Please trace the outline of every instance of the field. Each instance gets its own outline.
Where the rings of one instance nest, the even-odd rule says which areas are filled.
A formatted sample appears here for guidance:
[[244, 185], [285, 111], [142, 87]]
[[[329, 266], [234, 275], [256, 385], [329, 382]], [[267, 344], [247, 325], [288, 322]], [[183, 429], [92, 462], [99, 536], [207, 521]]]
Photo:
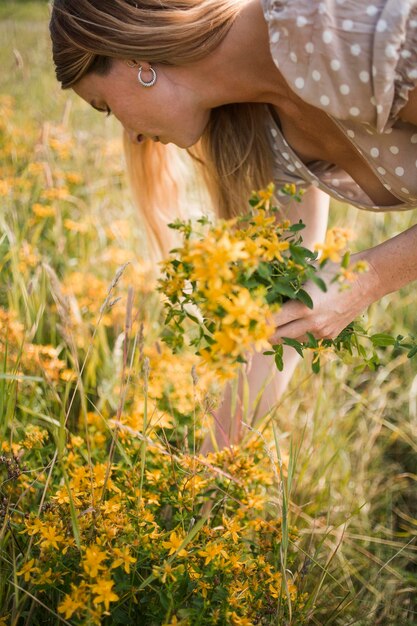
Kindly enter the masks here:
[[[54, 78], [47, 31], [48, 9], [46, 2], [1, 0], [0, 9], [0, 383], [0, 625], [105, 624], [184, 625], [380, 625], [404, 626], [417, 623], [417, 360], [389, 348], [382, 350], [382, 364], [373, 372], [352, 359], [326, 358], [319, 374], [312, 374], [309, 361], [301, 363], [282, 401], [260, 430], [246, 429], [240, 445], [201, 456], [198, 451], [211, 423], [210, 411], [222, 392], [218, 380], [190, 352], [171, 353], [161, 339], [163, 328], [160, 302], [152, 281], [146, 243], [126, 185], [120, 130], [116, 121], [95, 112], [71, 92], [62, 92]], [[414, 224], [416, 212], [374, 215], [334, 203], [331, 213], [332, 225], [349, 226], [355, 233], [353, 251], [374, 245]], [[414, 285], [373, 305], [361, 322], [374, 332], [417, 336]]]

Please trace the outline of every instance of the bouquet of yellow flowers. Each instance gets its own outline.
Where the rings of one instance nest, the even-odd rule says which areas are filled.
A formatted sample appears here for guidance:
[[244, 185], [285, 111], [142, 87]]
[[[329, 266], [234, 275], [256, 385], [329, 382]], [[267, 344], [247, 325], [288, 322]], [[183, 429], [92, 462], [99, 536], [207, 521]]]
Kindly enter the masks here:
[[[368, 364], [376, 362], [375, 350], [369, 358], [358, 345], [358, 334], [364, 334], [364, 329], [350, 324], [335, 340], [316, 340], [311, 334], [305, 343], [283, 338], [282, 344], [271, 346], [269, 340], [274, 333], [274, 315], [287, 300], [298, 300], [313, 309], [313, 302], [302, 286], [310, 279], [324, 291], [328, 288], [318, 273], [329, 260], [340, 264], [340, 270], [332, 280], [341, 282], [341, 288], [347, 288], [358, 272], [366, 271], [366, 263], [360, 261], [352, 265], [346, 248], [350, 233], [346, 229], [335, 228], [328, 231], [325, 242], [312, 251], [303, 246], [302, 239], [304, 224], [278, 220], [278, 208], [273, 205], [274, 187], [271, 183], [265, 190], [254, 193], [250, 201], [250, 212], [238, 218], [217, 221], [214, 225], [205, 217], [198, 219], [196, 223], [177, 221], [169, 226], [180, 231], [183, 237], [182, 246], [172, 250], [168, 259], [162, 263], [162, 276], [159, 281], [159, 289], [165, 296], [166, 317], [163, 339], [175, 350], [182, 348], [187, 341], [204, 360], [214, 365], [223, 377], [233, 376], [236, 364], [245, 362], [251, 351], [266, 350], [265, 354], [273, 354], [278, 370], [283, 368], [282, 352], [284, 345], [290, 345], [302, 355], [305, 348], [313, 352], [312, 369], [317, 372], [320, 367], [320, 354], [323, 350], [344, 348], [350, 351], [355, 344], [361, 356]], [[296, 200], [301, 199], [293, 185], [283, 189]], [[374, 335], [373, 345], [381, 345], [382, 335]], [[390, 338], [391, 345], [398, 340]], [[388, 336], [384, 335], [386, 345]]]

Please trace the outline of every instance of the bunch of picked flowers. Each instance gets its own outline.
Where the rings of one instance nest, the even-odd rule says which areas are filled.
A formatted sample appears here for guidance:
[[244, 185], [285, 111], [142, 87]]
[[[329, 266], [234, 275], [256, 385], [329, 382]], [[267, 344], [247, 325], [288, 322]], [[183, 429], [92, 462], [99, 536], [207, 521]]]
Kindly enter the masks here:
[[[366, 264], [360, 261], [351, 266], [349, 253], [346, 248], [350, 232], [339, 228], [329, 230], [325, 242], [312, 251], [303, 246], [302, 239], [303, 224], [280, 221], [278, 209], [273, 205], [274, 187], [271, 183], [266, 189], [252, 194], [249, 214], [229, 220], [218, 220], [214, 225], [205, 217], [195, 221], [177, 221], [169, 226], [181, 232], [183, 239], [182, 246], [172, 250], [167, 260], [162, 263], [162, 275], [159, 281], [159, 290], [164, 294], [166, 315], [163, 338], [175, 351], [187, 344], [193, 347], [204, 360], [214, 366], [223, 378], [233, 377], [236, 365], [246, 361], [250, 352], [263, 350], [274, 355], [278, 369], [283, 369], [282, 344], [271, 346], [269, 340], [275, 332], [274, 316], [287, 300], [298, 300], [313, 309], [313, 302], [303, 287], [307, 280], [314, 281], [324, 292], [328, 288], [318, 273], [329, 260], [340, 264], [340, 271], [332, 279], [341, 283], [341, 288], [348, 288], [348, 282], [355, 279], [356, 273], [366, 271]], [[354, 330], [351, 325], [335, 340], [317, 340], [312, 336], [304, 343], [288, 339], [283, 339], [283, 344], [290, 345], [302, 354], [306, 348], [314, 352], [313, 371], [320, 368], [319, 355], [323, 349], [346, 347], [350, 349]], [[283, 190], [297, 200], [301, 199], [294, 186], [289, 185]]]

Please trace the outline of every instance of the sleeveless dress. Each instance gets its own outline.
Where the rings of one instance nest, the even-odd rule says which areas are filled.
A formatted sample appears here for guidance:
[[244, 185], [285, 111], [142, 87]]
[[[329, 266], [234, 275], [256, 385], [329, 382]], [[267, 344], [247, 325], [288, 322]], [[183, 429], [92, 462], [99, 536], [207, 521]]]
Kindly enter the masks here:
[[304, 101], [328, 114], [367, 163], [388, 191], [398, 199], [398, 204], [387, 206], [377, 206], [350, 176], [335, 165], [322, 161], [315, 161], [306, 166], [292, 150], [280, 130], [279, 121], [269, 108], [267, 123], [275, 156], [275, 181], [278, 188], [287, 183], [295, 183], [298, 188], [318, 187], [334, 198], [366, 210], [381, 211], [417, 208], [417, 127], [397, 119], [401, 109], [407, 103], [409, 92], [417, 86], [417, 0], [261, 0], [269, 32], [270, 47], [273, 59], [290, 88]]

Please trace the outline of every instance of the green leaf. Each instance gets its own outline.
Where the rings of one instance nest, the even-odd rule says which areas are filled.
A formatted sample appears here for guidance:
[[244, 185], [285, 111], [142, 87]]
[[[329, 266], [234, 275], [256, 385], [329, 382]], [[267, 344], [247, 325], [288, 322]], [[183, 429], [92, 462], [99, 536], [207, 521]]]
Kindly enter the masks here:
[[309, 272], [308, 275], [311, 280], [324, 292], [327, 292], [327, 286], [324, 280], [318, 276], [313, 272]]
[[388, 334], [382, 333], [376, 333], [378, 334], [371, 335], [370, 338], [373, 345], [379, 347], [385, 347], [395, 345], [396, 341], [396, 339], [392, 336]]
[[300, 221], [300, 222], [291, 225], [288, 230], [291, 232], [298, 232], [304, 229], [305, 228], [305, 224], [304, 223]]
[[281, 344], [277, 344], [273, 346], [273, 348], [275, 353], [275, 357], [274, 358], [276, 366], [279, 371], [282, 371], [284, 366], [283, 359], [283, 345]]
[[303, 344], [297, 340], [290, 338], [284, 337], [283, 340], [284, 345], [287, 345], [295, 349], [300, 356], [303, 357]]
[[[314, 360], [313, 358], [312, 367], [312, 371], [316, 374], [318, 374], [320, 371], [320, 359]], [[316, 356], [315, 354], [314, 356]]]
[[297, 294], [297, 299], [307, 306], [309, 309], [313, 309], [313, 302], [310, 296], [305, 290], [301, 289], [300, 289]]
[[275, 282], [272, 287], [268, 295], [268, 299], [270, 295], [278, 294], [286, 296], [292, 299], [296, 298], [296, 289], [289, 284], [279, 281], [281, 282]]
[[341, 266], [343, 269], [347, 269], [349, 266], [350, 262], [350, 258], [351, 256], [349, 251], [347, 251], [344, 255], [342, 259]]

